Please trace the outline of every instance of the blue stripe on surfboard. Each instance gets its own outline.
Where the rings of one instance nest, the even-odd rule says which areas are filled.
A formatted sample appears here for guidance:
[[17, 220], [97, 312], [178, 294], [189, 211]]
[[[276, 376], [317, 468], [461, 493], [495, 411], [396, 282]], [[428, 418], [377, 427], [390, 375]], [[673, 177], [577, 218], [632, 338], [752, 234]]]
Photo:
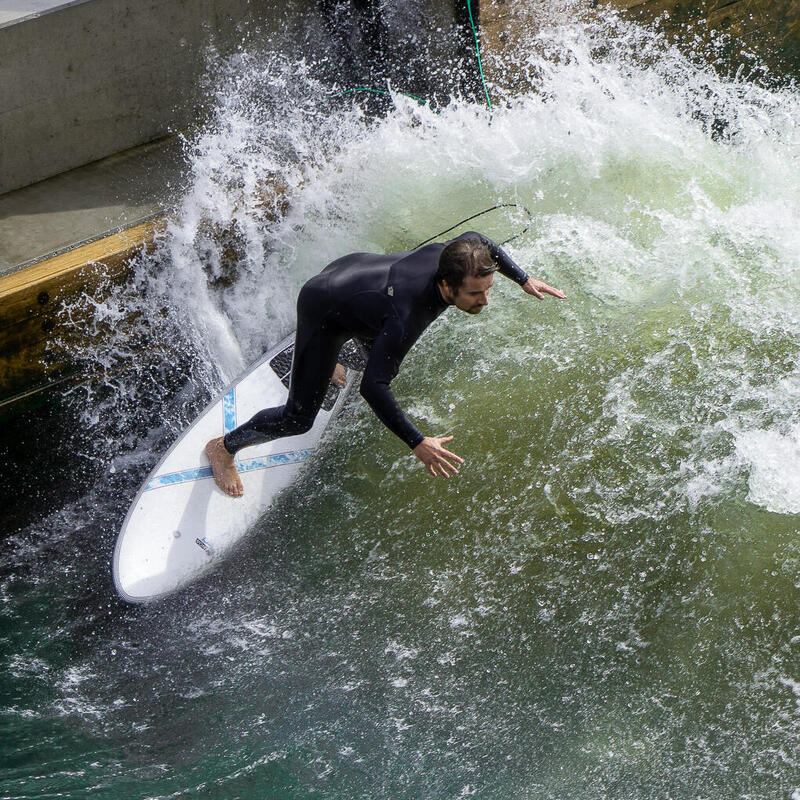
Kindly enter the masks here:
[[183, 483], [197, 480], [214, 476], [210, 467], [201, 467], [201, 468], [185, 470], [158, 476], [149, 481], [145, 488], [145, 491], [165, 486]]
[[294, 463], [298, 463], [303, 461], [310, 457], [313, 451], [309, 449], [292, 451], [261, 457], [243, 460], [236, 466], [239, 473], [246, 472]]
[[[309, 458], [312, 452], [310, 448], [243, 460], [237, 464], [237, 470], [241, 473], [301, 462]], [[145, 486], [145, 491], [149, 490], [214, 477], [210, 466], [184, 470], [155, 477]]]
[[235, 391], [233, 387], [223, 398], [224, 433], [226, 434], [232, 431], [237, 427], [236, 422]]

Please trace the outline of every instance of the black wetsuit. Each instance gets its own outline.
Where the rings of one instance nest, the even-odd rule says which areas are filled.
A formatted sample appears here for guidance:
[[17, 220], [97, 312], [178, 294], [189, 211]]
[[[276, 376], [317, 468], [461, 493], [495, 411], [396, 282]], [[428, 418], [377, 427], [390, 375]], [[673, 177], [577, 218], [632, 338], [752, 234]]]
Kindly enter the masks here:
[[[361, 394], [382, 422], [412, 449], [425, 438], [407, 417], [393, 396], [390, 386], [404, 357], [422, 333], [448, 306], [434, 280], [440, 255], [447, 243], [435, 243], [407, 253], [381, 255], [356, 252], [334, 261], [302, 287], [297, 302], [297, 329], [289, 392], [286, 405], [260, 411], [247, 422], [225, 436], [224, 445], [232, 454], [243, 447], [309, 431], [322, 404], [342, 346], [350, 338], [370, 342], [369, 353], [360, 388]], [[521, 285], [529, 278], [503, 250], [486, 237], [470, 231], [457, 238], [477, 238], [487, 245], [500, 273]]]

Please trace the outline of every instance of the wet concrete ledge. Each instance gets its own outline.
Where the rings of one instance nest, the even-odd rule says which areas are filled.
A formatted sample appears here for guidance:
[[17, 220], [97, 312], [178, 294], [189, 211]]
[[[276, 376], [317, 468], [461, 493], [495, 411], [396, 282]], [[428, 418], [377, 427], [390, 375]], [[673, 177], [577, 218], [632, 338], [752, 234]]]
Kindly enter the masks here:
[[186, 128], [198, 120], [207, 90], [202, 86], [211, 54], [225, 56], [237, 50], [244, 42], [288, 39], [307, 14], [314, 14], [317, 0], [64, 0], [0, 0], [0, 195]]
[[160, 220], [173, 206], [181, 190], [185, 168], [180, 140], [173, 137], [130, 150], [21, 189], [0, 196], [0, 408], [78, 374], [76, 365], [67, 363], [59, 348], [49, 348], [52, 341], [66, 333], [74, 336], [74, 328], [69, 331], [62, 313], [65, 303], [81, 291], [93, 292], [102, 280], [124, 281], [128, 277], [127, 262], [142, 248], [150, 245], [161, 226]]
[[181, 141], [176, 137], [171, 137], [141, 146], [0, 196], [0, 276], [7, 274], [124, 228], [134, 226], [174, 206], [180, 196], [187, 168], [183, 157]]

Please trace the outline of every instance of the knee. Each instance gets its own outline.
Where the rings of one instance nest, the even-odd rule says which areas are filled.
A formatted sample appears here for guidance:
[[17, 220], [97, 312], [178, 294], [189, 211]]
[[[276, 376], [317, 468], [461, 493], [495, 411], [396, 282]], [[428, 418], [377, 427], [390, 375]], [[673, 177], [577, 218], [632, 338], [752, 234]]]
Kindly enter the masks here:
[[308, 432], [312, 427], [315, 419], [311, 417], [292, 415], [287, 415], [284, 419], [284, 423], [285, 435], [297, 435]]

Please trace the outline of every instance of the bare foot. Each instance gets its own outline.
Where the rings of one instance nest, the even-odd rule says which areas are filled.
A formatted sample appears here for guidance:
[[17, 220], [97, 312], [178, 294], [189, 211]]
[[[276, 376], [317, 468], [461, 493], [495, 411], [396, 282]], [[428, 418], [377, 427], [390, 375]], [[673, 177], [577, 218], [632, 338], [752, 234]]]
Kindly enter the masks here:
[[346, 368], [341, 364], [337, 362], [331, 381], [336, 385], [343, 388], [346, 384]]
[[234, 462], [234, 456], [230, 454], [224, 446], [222, 436], [209, 441], [205, 447], [205, 451], [209, 459], [217, 486], [225, 493], [234, 498], [243, 496], [243, 486]]

